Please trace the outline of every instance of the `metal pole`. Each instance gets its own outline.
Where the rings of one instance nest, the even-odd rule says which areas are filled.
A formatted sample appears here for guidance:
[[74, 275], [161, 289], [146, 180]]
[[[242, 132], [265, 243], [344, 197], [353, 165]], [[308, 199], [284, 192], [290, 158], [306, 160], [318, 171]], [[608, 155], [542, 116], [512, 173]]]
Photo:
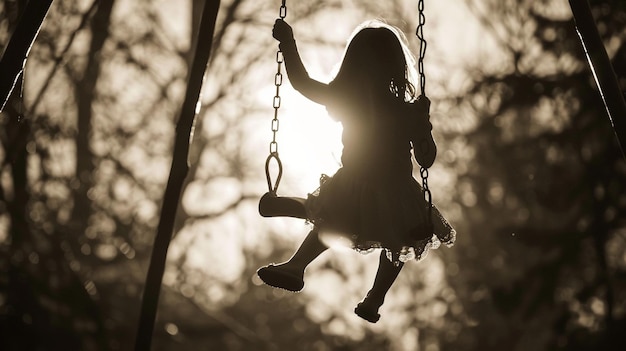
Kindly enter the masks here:
[[626, 142], [626, 104], [614, 71], [609, 58], [597, 29], [589, 4], [587, 0], [569, 0], [570, 6], [575, 20], [577, 31], [591, 70], [605, 106], [611, 124], [615, 133], [620, 148], [622, 152], [622, 156], [626, 159], [624, 152], [624, 146]]
[[12, 35], [0, 61], [0, 113], [4, 108], [6, 103], [17, 82], [18, 78], [22, 72], [25, 65], [28, 54], [45, 18], [52, 3], [52, 0], [39, 0], [28, 2]]
[[178, 207], [182, 186], [189, 169], [187, 160], [190, 138], [196, 114], [196, 106], [199, 98], [205, 70], [210, 57], [217, 15], [220, 4], [220, 0], [207, 0], [204, 6], [194, 56], [189, 75], [185, 98], [176, 128], [176, 135], [173, 158], [169, 177], [164, 196], [160, 219], [155, 240], [143, 295], [141, 310], [135, 344], [135, 351], [150, 351], [151, 343], [163, 275], [165, 269], [166, 257], [172, 234], [176, 212]]

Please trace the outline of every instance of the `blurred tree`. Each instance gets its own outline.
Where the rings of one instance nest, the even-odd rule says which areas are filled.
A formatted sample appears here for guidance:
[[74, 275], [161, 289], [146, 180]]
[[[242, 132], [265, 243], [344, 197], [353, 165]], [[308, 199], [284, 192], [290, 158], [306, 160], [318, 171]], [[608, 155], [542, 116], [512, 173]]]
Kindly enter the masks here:
[[[3, 183], [1, 200], [3, 209], [2, 218], [6, 235], [3, 239], [1, 267], [2, 276], [1, 333], [0, 338], [3, 349], [11, 350], [40, 349], [61, 349], [72, 348], [89, 350], [105, 349], [104, 330], [97, 306], [72, 265], [66, 258], [66, 242], [55, 232], [32, 220], [37, 215], [32, 212], [30, 200], [32, 193], [28, 183], [32, 170], [29, 166], [29, 149], [33, 149], [30, 132], [33, 121], [24, 115], [22, 96], [22, 82], [20, 79], [3, 114], [2, 146], [3, 150], [2, 170], [3, 179], [11, 179]], [[7, 1], [2, 4], [8, 16], [2, 19], [8, 23], [7, 30], [11, 31], [25, 5], [25, 1]]]
[[[269, 140], [276, 43], [271, 37], [271, 26], [278, 13], [278, 1], [223, 0], [218, 23], [190, 155], [191, 167], [179, 209], [158, 318], [155, 349], [249, 349], [357, 350], [451, 350], [532, 349], [585, 350], [606, 347], [624, 325], [624, 217], [624, 178], [626, 171], [586, 65], [566, 4], [546, 1], [486, 1], [466, 3], [483, 22], [486, 33], [480, 38], [488, 53], [475, 46], [482, 65], [469, 67], [470, 80], [454, 86], [446, 75], [429, 82], [436, 110], [449, 112], [450, 118], [432, 117], [442, 152], [432, 174], [435, 200], [445, 214], [452, 213], [461, 236], [455, 249], [433, 253], [422, 263], [409, 266], [390, 293], [380, 323], [371, 326], [352, 314], [352, 308], [367, 290], [373, 276], [376, 258], [354, 254], [326, 255], [312, 265], [303, 294], [289, 295], [260, 285], [253, 273], [259, 265], [284, 259], [306, 227], [292, 220], [260, 220], [255, 206], [264, 189], [263, 166]], [[2, 343], [10, 349], [128, 349], [133, 342], [141, 290], [171, 158], [175, 121], [182, 99], [201, 1], [56, 1], [32, 52], [24, 85], [25, 122], [18, 123], [19, 100], [3, 115], [2, 222], [4, 228], [0, 306], [2, 313]], [[307, 67], [315, 77], [328, 78], [352, 29], [363, 20], [382, 16], [412, 35], [416, 21], [416, 1], [324, 1], [289, 2], [288, 20], [292, 23]], [[282, 186], [286, 193], [312, 191], [318, 178], [305, 163], [314, 161], [303, 149], [326, 133], [310, 130], [294, 137], [288, 134], [296, 124], [309, 126], [307, 111], [314, 108], [286, 86], [280, 141], [287, 174]], [[599, 27], [624, 88], [624, 7], [619, 1], [592, 2]], [[446, 71], [435, 40], [430, 43], [426, 69]], [[2, 43], [8, 38], [9, 5], [23, 3], [6, 0], [0, 13]], [[464, 89], [462, 97], [438, 101], [444, 94]], [[23, 330], [29, 338], [15, 337]]]
[[[164, 2], [106, 1], [55, 1], [31, 54], [25, 81], [26, 121], [18, 133], [12, 130], [18, 109], [8, 110], [4, 138], [3, 199], [8, 210], [2, 221], [11, 234], [2, 239], [2, 249], [8, 251], [3, 266], [3, 296], [1, 304], [8, 325], [30, 327], [30, 338], [22, 339], [17, 332], [2, 339], [9, 347], [53, 349], [125, 349], [132, 343], [142, 282], [169, 165], [174, 126], [189, 63], [192, 26], [197, 24], [197, 1], [174, 5]], [[181, 207], [176, 233], [189, 233], [193, 241], [215, 231], [235, 235], [211, 242], [205, 257], [197, 257], [197, 251], [186, 253], [184, 235], [177, 251], [185, 253], [173, 258], [164, 302], [182, 299], [192, 306], [183, 314], [174, 313], [167, 303], [157, 338], [170, 341], [190, 329], [204, 327], [218, 331], [214, 344], [237, 343], [280, 345], [289, 339], [272, 341], [236, 320], [246, 320], [257, 311], [240, 309], [236, 318], [218, 317], [207, 320], [205, 314], [235, 303], [248, 290], [249, 278], [261, 259], [287, 244], [258, 231], [255, 205], [261, 173], [249, 153], [254, 139], [247, 136], [256, 126], [258, 91], [269, 82], [256, 73], [273, 70], [261, 57], [274, 57], [275, 44], [268, 33], [278, 8], [272, 2], [232, 1], [223, 3], [216, 41], [217, 54], [210, 64], [202, 111], [210, 111], [211, 118], [198, 119], [191, 158], [192, 168], [185, 193], [188, 199]], [[305, 26], [308, 21], [321, 25], [315, 14], [341, 8], [339, 0], [295, 5], [291, 10]], [[219, 273], [201, 267], [220, 267], [221, 251], [245, 260]], [[302, 39], [318, 44], [319, 36], [306, 34]], [[11, 31], [3, 26], [2, 38], [6, 41]], [[186, 265], [193, 255], [200, 267]], [[21, 278], [9, 279], [12, 266]], [[7, 8], [17, 2], [7, 0], [1, 4]], [[265, 327], [262, 317], [252, 326]], [[276, 320], [277, 325], [288, 324], [290, 319]], [[311, 335], [320, 336], [320, 327], [315, 327]], [[256, 245], [264, 241], [265, 247], [259, 251]], [[242, 227], [232, 226], [233, 221], [244, 223]], [[40, 311], [35, 319], [32, 309]], [[10, 19], [3, 15], [3, 25]]]
[[[626, 208], [626, 167], [584, 57], [567, 4], [547, 1], [489, 1], [467, 3], [506, 56], [495, 64], [493, 55], [488, 66], [476, 68], [467, 92], [456, 100], [460, 109], [475, 116], [474, 122], [456, 141], [472, 155], [467, 167], [458, 166], [457, 202], [463, 205], [465, 246], [459, 250], [463, 280], [453, 285], [473, 322], [462, 331], [458, 339], [446, 343], [446, 349], [461, 350], [505, 349], [512, 350], [616, 350], [624, 348], [624, 338], [620, 334], [626, 324], [624, 273], [624, 248]], [[621, 1], [591, 1], [596, 21], [622, 86], [626, 89], [624, 33], [626, 26], [626, 8]]]

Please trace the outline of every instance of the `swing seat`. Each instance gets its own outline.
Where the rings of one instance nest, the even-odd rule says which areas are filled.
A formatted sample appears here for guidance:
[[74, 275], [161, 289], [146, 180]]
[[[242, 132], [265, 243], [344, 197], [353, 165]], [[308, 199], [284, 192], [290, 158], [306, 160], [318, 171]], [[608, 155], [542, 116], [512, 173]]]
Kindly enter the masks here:
[[298, 197], [283, 197], [267, 191], [261, 198], [259, 202], [259, 213], [264, 217], [291, 217], [305, 219], [306, 215], [305, 203], [306, 199]]

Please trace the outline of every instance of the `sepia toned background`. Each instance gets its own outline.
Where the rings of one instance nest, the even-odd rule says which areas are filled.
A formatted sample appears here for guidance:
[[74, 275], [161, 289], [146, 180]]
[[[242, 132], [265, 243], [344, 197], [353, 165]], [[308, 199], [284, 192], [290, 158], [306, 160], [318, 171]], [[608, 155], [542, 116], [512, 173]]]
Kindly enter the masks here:
[[[189, 156], [190, 168], [179, 204], [161, 292], [153, 342], [153, 350], [568, 350], [624, 350], [626, 323], [626, 166], [582, 51], [567, 0], [449, 0], [425, 1], [427, 50], [425, 65], [433, 131], [440, 152], [428, 178], [436, 205], [457, 230], [457, 245], [433, 251], [421, 262], [407, 264], [387, 298], [378, 323], [368, 324], [352, 312], [373, 281], [378, 254], [362, 255], [344, 248], [329, 250], [311, 265], [305, 276], [306, 288], [296, 295], [264, 286], [254, 273], [259, 266], [286, 260], [311, 227], [301, 219], [260, 217], [257, 200], [267, 190], [264, 165], [270, 147], [277, 43], [270, 35], [281, 1], [223, 0], [221, 4]], [[131, 350], [134, 344], [144, 284], [171, 164], [175, 132], [196, 40], [209, 40], [197, 31], [204, 0], [59, 0], [54, 1], [26, 64], [22, 100], [18, 90], [0, 116], [0, 350]], [[302, 58], [312, 78], [330, 82], [352, 30], [366, 19], [381, 18], [403, 30], [414, 53], [420, 46], [414, 34], [418, 19], [417, 0], [312, 0], [287, 2], [287, 21], [292, 25]], [[281, 88], [279, 151], [285, 170], [279, 193], [304, 197], [318, 186], [320, 173], [333, 174], [339, 166], [341, 126], [329, 118], [324, 108], [301, 97], [286, 81]], [[622, 1], [589, 1], [623, 92], [626, 87], [626, 4]], [[26, 0], [1, 0], [0, 5], [0, 47], [4, 48]]]

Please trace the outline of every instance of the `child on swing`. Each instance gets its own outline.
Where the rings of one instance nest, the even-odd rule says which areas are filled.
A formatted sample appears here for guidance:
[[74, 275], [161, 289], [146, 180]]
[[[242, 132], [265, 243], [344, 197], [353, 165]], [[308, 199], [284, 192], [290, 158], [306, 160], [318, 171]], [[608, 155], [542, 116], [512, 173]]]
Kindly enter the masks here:
[[331, 116], [343, 124], [341, 167], [332, 177], [322, 178], [320, 188], [308, 197], [306, 203], [307, 217], [314, 227], [291, 258], [284, 263], [269, 265], [258, 270], [258, 276], [268, 285], [296, 292], [304, 287], [303, 276], [306, 266], [328, 248], [320, 238], [326, 234], [339, 235], [349, 239], [354, 249], [367, 252], [378, 248], [382, 249], [378, 269], [372, 288], [355, 309], [355, 314], [374, 324], [380, 317], [378, 312], [386, 295], [406, 261], [423, 257], [431, 247], [436, 247], [441, 243], [451, 245], [455, 239], [455, 231], [434, 206], [430, 212], [421, 187], [412, 175], [411, 148], [417, 162], [424, 167], [430, 167], [435, 160], [437, 149], [431, 134], [432, 125], [429, 121], [430, 101], [423, 95], [415, 98], [413, 58], [403, 41], [402, 35], [395, 28], [379, 22], [373, 22], [358, 29], [347, 46], [340, 69], [332, 82], [325, 84], [310, 78], [299, 56], [291, 27], [281, 18], [274, 23], [273, 37], [279, 41], [289, 79], [293, 87], [312, 101], [325, 105]]

